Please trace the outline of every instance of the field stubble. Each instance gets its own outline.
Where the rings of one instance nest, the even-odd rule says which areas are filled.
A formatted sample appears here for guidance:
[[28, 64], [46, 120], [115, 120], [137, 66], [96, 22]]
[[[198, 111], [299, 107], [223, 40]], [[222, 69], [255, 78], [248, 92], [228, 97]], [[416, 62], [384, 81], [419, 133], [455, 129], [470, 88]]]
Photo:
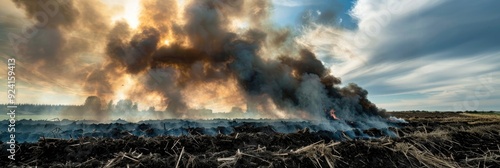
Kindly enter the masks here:
[[[46, 167], [50, 166], [57, 167], [500, 167], [500, 115], [493, 113], [429, 113], [397, 112], [388, 114], [402, 118], [409, 122], [392, 130], [400, 137], [396, 138], [383, 137], [372, 139], [351, 139], [339, 142], [325, 136], [323, 132], [311, 132], [306, 129], [288, 134], [251, 131], [235, 133], [228, 135], [209, 136], [205, 135], [195, 135], [174, 137], [170, 136], [147, 137], [127, 136], [118, 139], [108, 138], [96, 138], [88, 137], [70, 140], [44, 138], [35, 143], [26, 143], [20, 144], [18, 160], [12, 162], [6, 159], [7, 153], [1, 152], [1, 165], [7, 165], [13, 167], [35, 166]], [[376, 135], [381, 133], [377, 130], [366, 130], [366, 134]]]

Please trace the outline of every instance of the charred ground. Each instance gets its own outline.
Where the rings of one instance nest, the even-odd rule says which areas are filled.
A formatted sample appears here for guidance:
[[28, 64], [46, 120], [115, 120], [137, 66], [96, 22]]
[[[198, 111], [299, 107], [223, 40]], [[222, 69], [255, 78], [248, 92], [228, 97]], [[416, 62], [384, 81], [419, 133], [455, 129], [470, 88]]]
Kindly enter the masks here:
[[393, 129], [398, 134], [400, 138], [390, 138], [385, 136], [381, 130], [367, 130], [363, 132], [377, 138], [369, 139], [351, 139], [343, 133], [343, 140], [338, 142], [331, 132], [323, 131], [313, 132], [305, 129], [289, 134], [277, 133], [266, 127], [254, 127], [247, 125], [235, 128], [236, 132], [226, 135], [221, 134], [214, 136], [196, 134], [196, 129], [191, 130], [193, 135], [175, 137], [171, 136], [141, 137], [129, 135], [125, 135], [121, 138], [96, 138], [86, 137], [70, 140], [63, 140], [46, 138], [34, 143], [21, 143], [16, 156], [17, 160], [13, 163], [7, 160], [7, 153], [2, 148], [1, 157], [1, 165], [15, 166], [68, 167], [177, 167], [320, 167], [331, 167], [335, 166], [346, 167], [406, 167], [500, 167], [500, 115], [496, 113], [419, 113], [405, 112], [403, 113], [390, 113], [390, 115], [403, 118], [409, 122]]

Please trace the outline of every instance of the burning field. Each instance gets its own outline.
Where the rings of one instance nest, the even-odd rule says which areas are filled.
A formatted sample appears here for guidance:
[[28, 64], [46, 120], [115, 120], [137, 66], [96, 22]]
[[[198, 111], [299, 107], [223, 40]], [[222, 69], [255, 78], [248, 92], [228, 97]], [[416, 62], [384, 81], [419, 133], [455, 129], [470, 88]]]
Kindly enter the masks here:
[[[63, 130], [71, 127], [78, 130], [93, 129], [94, 131], [89, 134], [82, 131], [74, 131], [69, 134], [82, 136], [69, 139], [56, 138], [65, 135], [64, 131], [54, 131], [41, 138], [36, 142], [18, 144], [18, 160], [14, 161], [1, 160], [1, 164], [10, 166], [69, 167], [264, 167], [427, 167], [498, 167], [500, 163], [500, 116], [496, 113], [458, 113], [442, 112], [434, 113], [396, 112], [391, 114], [409, 122], [407, 123], [396, 123], [386, 130], [382, 129], [352, 130], [334, 131], [314, 130], [316, 127], [307, 122], [299, 121], [276, 121], [242, 120], [229, 121], [227, 127], [218, 127], [216, 132], [206, 132], [210, 125], [228, 121], [205, 121], [205, 128], [198, 123], [186, 121], [151, 121], [146, 124], [134, 124], [125, 122], [109, 124], [102, 124], [66, 123], [68, 121], [55, 121], [40, 123], [36, 126], [54, 130], [59, 127]], [[160, 123], [184, 125], [184, 133], [180, 132], [178, 136], [164, 136], [171, 133], [172, 129], [167, 130], [155, 129], [155, 125]], [[296, 130], [285, 133], [278, 132], [283, 126], [296, 128]], [[7, 157], [9, 153], [2, 149], [1, 158]], [[21, 124], [35, 124], [32, 120]], [[108, 129], [109, 133], [103, 134], [99, 132]], [[131, 132], [126, 129], [135, 127]], [[2, 148], [7, 146], [3, 141]]]
[[[370, 102], [367, 90], [355, 83], [342, 83], [341, 77], [346, 76], [348, 70], [358, 75], [364, 71], [355, 69], [372, 60], [357, 55], [365, 51], [344, 38], [352, 37], [357, 28], [344, 25], [342, 18], [355, 13], [354, 9], [340, 10], [342, 2], [297, 14], [295, 27], [278, 25], [274, 5], [277, 1], [257, 0], [151, 0], [115, 2], [109, 0], [65, 1], [56, 0], [34, 1], [13, 0], [6, 4], [13, 8], [6, 13], [24, 18], [29, 24], [20, 34], [10, 33], [9, 37], [12, 47], [14, 64], [9, 64], [10, 98], [5, 110], [10, 110], [9, 119], [1, 121], [1, 125], [9, 125], [9, 131], [0, 130], [0, 165], [15, 167], [295, 167], [498, 167], [500, 152], [499, 114], [493, 113], [389, 113]], [[366, 78], [365, 83], [389, 83], [393, 81], [404, 81], [408, 78], [382, 80]], [[390, 85], [392, 89], [404, 92], [402, 86]], [[335, 69], [335, 65], [344, 65], [344, 70]], [[399, 71], [384, 67], [382, 71]], [[58, 104], [79, 104], [84, 101], [82, 105], [53, 105]]]

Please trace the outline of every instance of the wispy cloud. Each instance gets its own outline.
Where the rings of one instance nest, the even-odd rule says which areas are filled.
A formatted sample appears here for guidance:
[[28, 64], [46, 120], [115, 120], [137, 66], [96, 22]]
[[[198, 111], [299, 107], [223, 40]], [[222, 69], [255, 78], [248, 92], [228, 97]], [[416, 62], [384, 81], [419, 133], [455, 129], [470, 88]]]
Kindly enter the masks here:
[[[314, 28], [315, 36], [330, 37], [330, 43], [309, 38], [310, 42], [316, 44], [316, 51], [331, 51], [330, 57], [343, 58], [341, 62], [332, 62], [332, 71], [346, 82], [356, 82], [370, 91], [373, 101], [390, 110], [408, 109], [447, 110], [479, 110], [500, 109], [500, 105], [494, 101], [500, 98], [500, 68], [498, 64], [500, 60], [500, 37], [500, 14], [496, 8], [500, 5], [500, 1], [488, 0], [477, 2], [444, 0], [436, 1], [402, 1], [380, 0], [376, 2], [369, 0], [359, 0], [351, 13], [358, 21], [359, 29], [349, 32], [338, 33], [335, 28], [318, 26]], [[484, 74], [488, 76], [488, 82], [480, 82]], [[416, 97], [404, 96], [408, 94], [420, 95]], [[318, 33], [320, 29], [329, 30]]]

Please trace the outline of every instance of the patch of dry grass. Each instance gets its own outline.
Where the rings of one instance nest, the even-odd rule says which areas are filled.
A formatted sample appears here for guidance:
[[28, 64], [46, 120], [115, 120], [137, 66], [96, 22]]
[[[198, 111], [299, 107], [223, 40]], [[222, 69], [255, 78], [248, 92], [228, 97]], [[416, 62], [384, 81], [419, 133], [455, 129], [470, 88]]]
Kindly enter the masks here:
[[467, 122], [472, 125], [481, 124], [492, 124], [500, 122], [500, 114], [494, 113], [463, 113], [462, 116], [466, 116], [463, 118], [467, 118], [469, 119]]
[[451, 140], [450, 133], [450, 131], [448, 130], [442, 129], [438, 129], [428, 132], [427, 131], [425, 128], [424, 131], [416, 131], [405, 136], [408, 137], [415, 138], [421, 140], [425, 140], [425, 141], [438, 139], [447, 140]]
[[415, 145], [408, 143], [397, 143], [394, 148], [393, 150], [397, 152], [402, 152], [407, 158], [408, 159], [411, 157], [415, 159], [427, 167], [449, 167], [451, 168], [458, 167], [460, 166], [456, 163], [448, 159], [435, 155], [429, 150], [425, 148], [426, 149], [420, 149], [415, 146]]

